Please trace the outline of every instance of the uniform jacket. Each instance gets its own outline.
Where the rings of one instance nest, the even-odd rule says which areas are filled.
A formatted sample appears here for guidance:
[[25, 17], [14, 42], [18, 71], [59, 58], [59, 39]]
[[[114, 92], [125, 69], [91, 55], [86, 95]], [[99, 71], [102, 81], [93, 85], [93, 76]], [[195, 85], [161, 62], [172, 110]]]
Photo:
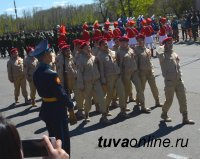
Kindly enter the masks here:
[[77, 76], [77, 72], [76, 67], [74, 63], [74, 61], [72, 56], [71, 54], [69, 58], [63, 56], [62, 52], [61, 54], [57, 55], [56, 60], [56, 70], [60, 79], [61, 79], [62, 86], [64, 86], [64, 76], [63, 78], [64, 72], [63, 73], [64, 69], [63, 71], [64, 67], [64, 59], [65, 61], [65, 68], [66, 76], [67, 80], [75, 80], [76, 76]]
[[148, 71], [153, 69], [153, 65], [151, 61], [151, 51], [148, 49], [144, 47], [145, 48], [139, 47], [141, 46], [136, 46], [135, 51], [136, 54], [138, 58], [138, 69], [141, 71]]
[[178, 56], [173, 50], [169, 51], [165, 51], [165, 49], [163, 52], [158, 54], [159, 59], [161, 67], [162, 73], [163, 76], [165, 80], [177, 80], [181, 79], [182, 74], [181, 73], [179, 61], [179, 57]]
[[127, 27], [126, 30], [127, 36], [128, 38], [132, 38], [136, 37], [136, 36], [138, 33], [137, 28], [136, 30], [133, 26], [133, 28]]
[[84, 83], [91, 82], [95, 81], [100, 79], [100, 74], [98, 68], [97, 60], [95, 56], [91, 55], [89, 57], [83, 53], [83, 55], [82, 53], [79, 59], [78, 65], [77, 78], [77, 82], [78, 88], [82, 89], [83, 87], [84, 89]]
[[40, 97], [45, 98], [53, 98], [53, 97], [57, 99], [57, 101], [53, 102], [44, 102], [43, 100], [40, 112], [40, 116], [42, 120], [47, 121], [59, 121], [65, 119], [66, 119], [67, 115], [66, 110], [67, 106], [70, 110], [70, 108], [73, 108], [73, 103], [70, 99], [61, 85], [60, 82], [58, 75], [55, 71], [52, 71], [50, 65], [44, 64], [45, 63], [40, 63], [36, 71], [34, 72], [33, 76], [33, 80], [38, 93]]
[[100, 69], [101, 81], [102, 83], [106, 83], [106, 78], [107, 78], [111, 75], [116, 75], [120, 74], [120, 69], [117, 62], [116, 57], [116, 53], [113, 51], [109, 50], [108, 52], [102, 51], [99, 52], [98, 57]]
[[151, 36], [152, 35], [154, 31], [152, 27], [153, 26], [148, 25], [150, 26], [143, 26], [143, 28], [141, 30], [141, 34], [142, 34], [147, 37]]
[[7, 61], [7, 65], [8, 79], [11, 81], [15, 81], [17, 78], [25, 76], [24, 72], [23, 59], [19, 57], [15, 58], [17, 59], [10, 58], [8, 62]]
[[121, 72], [126, 74], [128, 73], [132, 73], [136, 71], [137, 71], [138, 67], [137, 69], [137, 58], [133, 50], [133, 48], [132, 50], [129, 46], [128, 49], [120, 48], [118, 52], [117, 53], [117, 57], [119, 64]]
[[24, 70], [26, 78], [28, 81], [32, 81], [33, 79], [33, 73], [34, 73], [36, 69], [38, 64], [38, 60], [36, 58], [29, 56], [27, 56], [24, 61]]
[[119, 28], [115, 28], [113, 31], [114, 38], [115, 37], [122, 36], [121, 30]]

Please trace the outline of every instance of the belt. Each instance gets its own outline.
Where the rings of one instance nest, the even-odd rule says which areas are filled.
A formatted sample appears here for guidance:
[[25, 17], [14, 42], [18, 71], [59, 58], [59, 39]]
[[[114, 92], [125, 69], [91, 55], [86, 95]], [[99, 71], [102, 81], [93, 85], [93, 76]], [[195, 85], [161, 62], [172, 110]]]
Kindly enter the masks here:
[[57, 98], [56, 97], [53, 97], [49, 98], [43, 98], [41, 99], [45, 102], [53, 102], [57, 101]]

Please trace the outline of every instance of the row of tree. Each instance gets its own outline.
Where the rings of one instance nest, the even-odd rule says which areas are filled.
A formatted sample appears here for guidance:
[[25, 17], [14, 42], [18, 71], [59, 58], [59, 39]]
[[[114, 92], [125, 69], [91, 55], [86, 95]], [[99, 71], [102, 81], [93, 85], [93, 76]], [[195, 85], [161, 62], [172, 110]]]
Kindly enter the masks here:
[[195, 0], [94, 0], [94, 4], [82, 5], [78, 6], [68, 5], [61, 7], [51, 8], [47, 10], [42, 10], [42, 8], [33, 8], [32, 11], [28, 10], [24, 10], [22, 13], [22, 17], [16, 19], [12, 16], [7, 14], [0, 15], [0, 34], [11, 32], [18, 32], [22, 30], [28, 31], [43, 30], [48, 30], [53, 28], [58, 24], [64, 24], [68, 26], [72, 26], [80, 24], [87, 22], [92, 24], [97, 19], [100, 23], [105, 22], [108, 17], [112, 21], [116, 20], [122, 15], [130, 17], [136, 17], [139, 15], [149, 16], [149, 18], [152, 14], [164, 16], [165, 15], [174, 14], [179, 17], [184, 11], [189, 10], [193, 7]]

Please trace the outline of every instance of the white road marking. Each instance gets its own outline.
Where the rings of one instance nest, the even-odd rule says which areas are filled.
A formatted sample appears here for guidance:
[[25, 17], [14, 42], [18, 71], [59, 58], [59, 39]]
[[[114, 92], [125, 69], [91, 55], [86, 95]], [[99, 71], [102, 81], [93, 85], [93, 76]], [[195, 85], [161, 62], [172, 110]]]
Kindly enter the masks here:
[[176, 159], [190, 159], [187, 157], [178, 155], [170, 153], [171, 154], [166, 155], [169, 157]]

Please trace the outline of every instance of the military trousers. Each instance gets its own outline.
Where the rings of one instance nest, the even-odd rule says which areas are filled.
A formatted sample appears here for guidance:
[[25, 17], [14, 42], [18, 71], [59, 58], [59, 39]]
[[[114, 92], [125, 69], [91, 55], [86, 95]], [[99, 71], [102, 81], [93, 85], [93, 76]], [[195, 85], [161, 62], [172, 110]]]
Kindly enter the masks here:
[[26, 88], [26, 81], [25, 76], [19, 76], [21, 77], [17, 77], [14, 81], [14, 91], [15, 99], [19, 99], [18, 98], [20, 94], [20, 88], [21, 86], [21, 91], [23, 96], [25, 97], [23, 98], [27, 98], [28, 96], [28, 94]]
[[29, 81], [30, 92], [30, 96], [33, 101], [36, 97], [36, 88], [33, 81]]
[[64, 120], [47, 120], [45, 121], [47, 130], [48, 130], [49, 136], [50, 137], [56, 137], [56, 139], [60, 139], [62, 142], [62, 147], [70, 156], [70, 137], [69, 132], [68, 123], [67, 119], [62, 119]]
[[92, 101], [93, 92], [94, 94], [95, 92], [99, 105], [99, 109], [101, 110], [99, 110], [102, 114], [106, 114], [106, 105], [105, 101], [104, 94], [102, 87], [99, 80], [94, 80], [96, 81], [90, 81], [84, 82], [84, 100], [85, 98], [84, 109], [87, 114], [91, 109]]
[[78, 88], [77, 84], [78, 86], [77, 82], [76, 80], [74, 92], [75, 96], [76, 103], [77, 109], [82, 111], [83, 109], [84, 111], [84, 105], [83, 107], [84, 103], [84, 92], [83, 92], [79, 89]]
[[155, 77], [152, 71], [153, 70], [148, 70], [144, 71], [140, 70], [139, 73], [139, 75], [141, 82], [142, 89], [143, 93], [144, 93], [146, 82], [148, 82], [152, 93], [154, 98], [155, 102], [159, 102], [159, 94], [158, 89], [156, 85]]
[[125, 109], [126, 107], [125, 91], [123, 83], [120, 76], [118, 75], [111, 75], [107, 77], [106, 78], [106, 85], [107, 89], [106, 96], [106, 107], [108, 108], [110, 104], [112, 99], [113, 99], [114, 92], [116, 92], [116, 93], [119, 98], [119, 105], [121, 109]]
[[127, 99], [130, 93], [130, 82], [131, 80], [134, 85], [136, 89], [136, 99], [140, 102], [142, 107], [146, 106], [145, 105], [144, 100], [144, 94], [142, 90], [141, 82], [137, 71], [136, 71], [132, 73], [123, 73], [122, 78], [124, 84], [125, 90], [125, 98], [127, 102]]
[[178, 79], [174, 80], [165, 80], [165, 89], [164, 87], [165, 95], [166, 99], [162, 108], [162, 111], [166, 113], [168, 112], [172, 104], [174, 95], [176, 93], [177, 98], [179, 103], [180, 109], [180, 113], [185, 114], [187, 113], [187, 105], [186, 94], [184, 84], [182, 80], [181, 79]]

